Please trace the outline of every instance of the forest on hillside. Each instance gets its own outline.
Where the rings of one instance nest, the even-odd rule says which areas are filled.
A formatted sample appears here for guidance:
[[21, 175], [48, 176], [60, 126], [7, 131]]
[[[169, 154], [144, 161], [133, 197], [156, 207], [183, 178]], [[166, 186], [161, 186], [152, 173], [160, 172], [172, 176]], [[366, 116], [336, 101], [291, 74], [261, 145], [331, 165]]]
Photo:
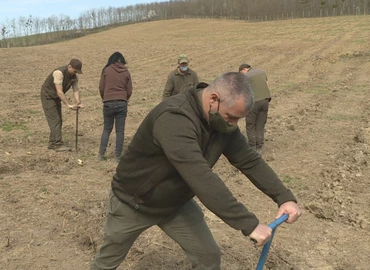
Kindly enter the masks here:
[[72, 18], [67, 15], [52, 16], [45, 18], [39, 18], [34, 16], [14, 18], [0, 23], [1, 31], [1, 38], [0, 47], [25, 46], [37, 45], [69, 39], [104, 30], [110, 27], [155, 20], [164, 20], [180, 18], [212, 18], [256, 21], [281, 20], [301, 18], [355, 15], [367, 15], [370, 11], [370, 0], [172, 0], [165, 2], [155, 2], [147, 4], [140, 4], [121, 7], [113, 7], [88, 10], [80, 14], [79, 18]]

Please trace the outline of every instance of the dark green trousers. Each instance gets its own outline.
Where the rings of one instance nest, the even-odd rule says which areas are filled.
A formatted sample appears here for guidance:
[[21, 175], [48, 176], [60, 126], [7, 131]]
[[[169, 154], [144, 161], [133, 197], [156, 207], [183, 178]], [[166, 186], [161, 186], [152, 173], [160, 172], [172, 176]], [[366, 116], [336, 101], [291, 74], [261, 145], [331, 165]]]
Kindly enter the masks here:
[[52, 99], [42, 94], [41, 95], [41, 101], [45, 116], [47, 120], [48, 125], [50, 129], [49, 142], [49, 147], [53, 147], [55, 146], [62, 145], [63, 144], [62, 137], [62, 119], [61, 100], [59, 99]]
[[254, 149], [262, 148], [264, 141], [264, 133], [265, 125], [267, 121], [268, 110], [269, 106], [269, 99], [263, 99], [265, 100], [256, 101], [252, 111], [249, 112], [245, 118], [246, 122], [246, 129], [248, 140], [249, 145]]
[[154, 225], [159, 227], [171, 238], [178, 243], [185, 252], [192, 265], [192, 269], [203, 270], [216, 270], [220, 269], [220, 250], [215, 241], [204, 219], [203, 212], [195, 200], [191, 200], [187, 203], [175, 214], [169, 217], [163, 218], [146, 215], [138, 212], [118, 200], [111, 190], [109, 198], [106, 223], [104, 229], [104, 238], [103, 243], [91, 266], [91, 270], [108, 270], [116, 269], [125, 258], [132, 245], [142, 232]]

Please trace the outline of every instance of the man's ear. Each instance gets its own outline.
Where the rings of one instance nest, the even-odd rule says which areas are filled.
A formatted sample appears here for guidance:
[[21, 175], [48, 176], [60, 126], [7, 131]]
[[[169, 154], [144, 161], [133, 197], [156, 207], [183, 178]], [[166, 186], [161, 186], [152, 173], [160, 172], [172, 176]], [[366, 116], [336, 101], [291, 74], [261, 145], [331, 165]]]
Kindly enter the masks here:
[[209, 98], [210, 100], [210, 105], [214, 104], [219, 102], [220, 98], [218, 93], [214, 92], [212, 93], [211, 93]]

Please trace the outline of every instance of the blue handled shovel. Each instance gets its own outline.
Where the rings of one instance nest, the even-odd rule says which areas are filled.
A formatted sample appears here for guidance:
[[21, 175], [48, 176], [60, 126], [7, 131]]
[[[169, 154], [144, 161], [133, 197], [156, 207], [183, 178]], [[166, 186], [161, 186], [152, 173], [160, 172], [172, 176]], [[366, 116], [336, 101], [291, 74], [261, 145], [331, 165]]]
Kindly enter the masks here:
[[269, 251], [270, 246], [272, 242], [275, 231], [276, 228], [281, 224], [287, 220], [289, 216], [286, 214], [284, 214], [268, 225], [272, 230], [272, 234], [270, 239], [264, 246], [262, 250], [261, 255], [258, 262], [256, 270], [263, 270], [264, 265]]

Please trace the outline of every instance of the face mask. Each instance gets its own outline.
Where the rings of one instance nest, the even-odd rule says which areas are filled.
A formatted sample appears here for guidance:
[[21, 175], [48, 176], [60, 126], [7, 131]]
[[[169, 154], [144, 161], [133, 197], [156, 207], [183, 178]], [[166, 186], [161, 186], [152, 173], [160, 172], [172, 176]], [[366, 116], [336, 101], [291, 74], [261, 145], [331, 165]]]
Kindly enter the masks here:
[[188, 66], [180, 66], [180, 70], [183, 72], [186, 72], [188, 70]]
[[209, 122], [210, 126], [212, 129], [221, 133], [229, 133], [233, 132], [239, 128], [235, 125], [232, 125], [232, 124], [225, 121], [219, 112], [219, 103], [218, 106], [217, 112], [212, 112], [210, 108], [209, 113]]

